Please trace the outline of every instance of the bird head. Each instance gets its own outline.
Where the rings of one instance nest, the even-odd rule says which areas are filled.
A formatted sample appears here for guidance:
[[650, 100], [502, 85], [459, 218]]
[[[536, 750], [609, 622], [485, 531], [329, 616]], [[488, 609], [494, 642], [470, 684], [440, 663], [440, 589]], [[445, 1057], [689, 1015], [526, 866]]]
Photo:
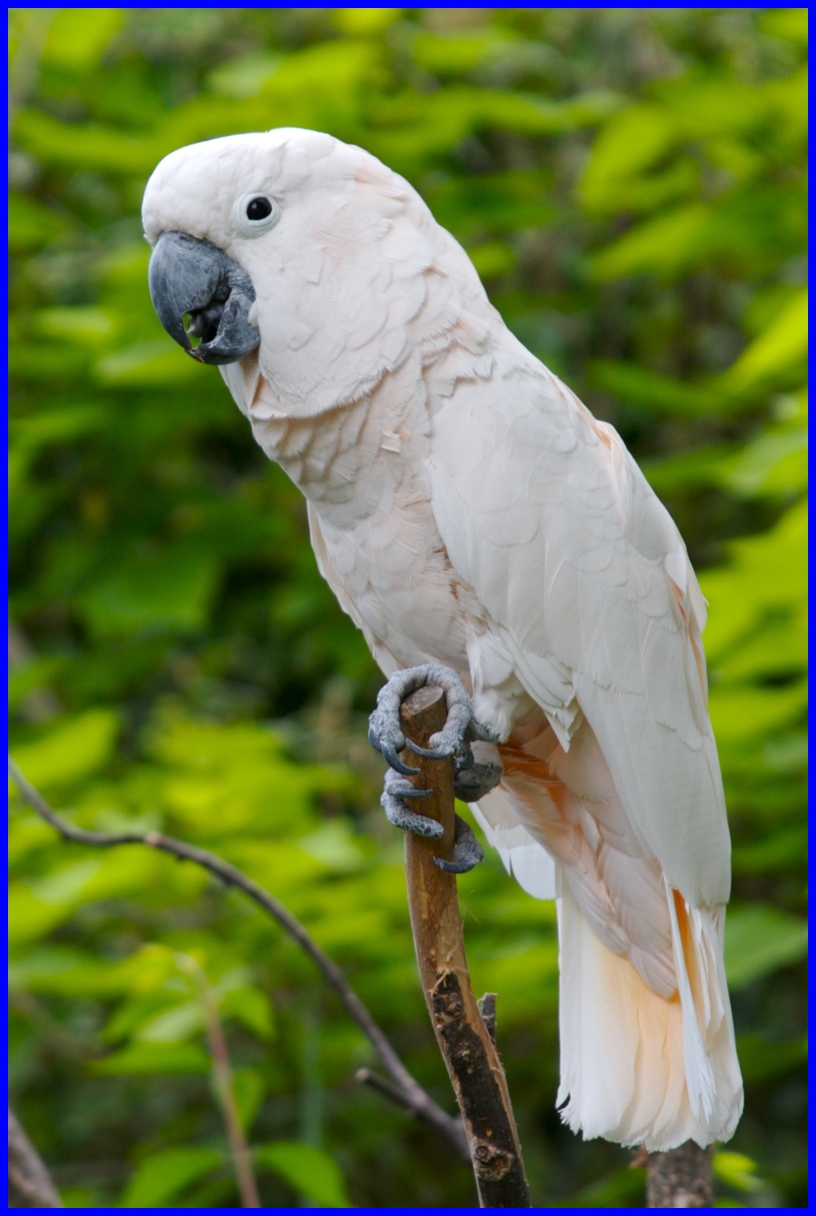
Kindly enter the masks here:
[[[227, 364], [243, 358], [259, 345], [260, 335], [255, 316], [256, 291], [247, 264], [253, 260], [248, 251], [267, 249], [272, 231], [280, 220], [294, 174], [282, 172], [287, 131], [217, 138], [176, 150], [161, 161], [149, 179], [143, 201], [143, 224], [146, 238], [153, 247], [149, 268], [149, 290], [158, 318], [171, 337], [196, 360], [212, 364]], [[312, 132], [295, 132], [300, 136], [313, 136], [311, 150], [335, 141]], [[200, 340], [193, 348], [191, 336]]]
[[[254, 350], [261, 341], [257, 296], [269, 291], [270, 280], [285, 278], [288, 271], [328, 289], [332, 269], [354, 286], [352, 262], [365, 252], [371, 267], [371, 239], [382, 217], [382, 192], [407, 201], [397, 183], [413, 194], [409, 186], [369, 154], [319, 132], [283, 127], [269, 132], [216, 138], [176, 150], [161, 161], [149, 179], [143, 201], [143, 230], [153, 249], [148, 272], [152, 303], [164, 328], [192, 357], [209, 364], [233, 363]], [[378, 186], [376, 203], [367, 207], [360, 194], [366, 184]], [[286, 286], [278, 282], [278, 308]], [[189, 337], [200, 339], [194, 348]], [[330, 264], [326, 275], [321, 262]]]
[[408, 182], [369, 153], [321, 132], [281, 127], [268, 132], [222, 137], [179, 148], [159, 163], [148, 182], [143, 201], [143, 231], [153, 248], [149, 271], [150, 296], [163, 327], [186, 352], [201, 362], [219, 365], [242, 410], [239, 372], [225, 365], [241, 363], [241, 375], [251, 376], [258, 368], [287, 413], [316, 413], [359, 398], [415, 351], [435, 357], [466, 304], [470, 315], [488, 309], [486, 295], [465, 252], [434, 220], [426, 204]]

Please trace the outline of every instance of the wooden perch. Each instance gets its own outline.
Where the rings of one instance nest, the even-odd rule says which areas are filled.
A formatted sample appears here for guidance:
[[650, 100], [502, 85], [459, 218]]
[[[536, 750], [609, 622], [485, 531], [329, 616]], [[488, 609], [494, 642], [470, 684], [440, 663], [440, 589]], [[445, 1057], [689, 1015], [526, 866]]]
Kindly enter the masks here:
[[676, 1149], [647, 1154], [647, 1207], [657, 1207], [688, 1208], [713, 1206], [713, 1184], [711, 1162], [713, 1148], [702, 1149], [694, 1141], [687, 1141]]
[[[436, 761], [412, 756], [421, 772], [412, 780], [417, 788], [433, 788], [435, 794], [422, 800], [421, 813], [442, 822], [445, 829], [442, 840], [426, 839], [406, 831], [406, 870], [410, 916], [421, 980], [433, 1026], [465, 1123], [481, 1207], [530, 1207], [529, 1192], [506, 1079], [493, 1039], [474, 997], [467, 967], [455, 876], [436, 867], [433, 857], [452, 858], [454, 835], [453, 765], [450, 759]], [[431, 735], [443, 728], [446, 718], [444, 692], [435, 686], [425, 686], [406, 699], [401, 708], [401, 727], [406, 737], [427, 749]]]

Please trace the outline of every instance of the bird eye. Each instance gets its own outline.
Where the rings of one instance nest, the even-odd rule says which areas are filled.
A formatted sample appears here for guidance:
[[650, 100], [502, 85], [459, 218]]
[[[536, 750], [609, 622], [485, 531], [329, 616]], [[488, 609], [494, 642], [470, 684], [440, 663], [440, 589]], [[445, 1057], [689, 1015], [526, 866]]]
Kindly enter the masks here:
[[246, 207], [246, 215], [249, 220], [254, 221], [259, 221], [268, 217], [272, 211], [272, 203], [266, 196], [259, 196], [250, 200]]

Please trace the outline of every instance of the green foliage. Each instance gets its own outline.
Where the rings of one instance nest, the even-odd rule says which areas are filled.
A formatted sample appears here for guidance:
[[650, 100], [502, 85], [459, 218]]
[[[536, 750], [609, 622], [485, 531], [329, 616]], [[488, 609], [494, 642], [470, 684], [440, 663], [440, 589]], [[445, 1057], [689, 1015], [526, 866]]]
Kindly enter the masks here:
[[323, 1150], [312, 1145], [290, 1141], [279, 1141], [273, 1144], [259, 1147], [254, 1155], [257, 1163], [276, 1173], [298, 1193], [311, 1201], [311, 1206], [326, 1207], [350, 1207], [342, 1175], [333, 1159]]
[[[218, 851], [282, 899], [344, 968], [419, 1080], [450, 1108], [449, 1089], [416, 980], [397, 839], [377, 808], [380, 770], [363, 732], [380, 678], [361, 640], [317, 574], [300, 495], [256, 447], [217, 374], [180, 355], [151, 312], [138, 210], [145, 180], [161, 155], [192, 140], [279, 125], [314, 126], [366, 147], [409, 178], [469, 252], [512, 330], [623, 436], [684, 533], [711, 609], [705, 640], [734, 847], [734, 890], [727, 923], [727, 962], [748, 1099], [735, 1140], [714, 1158], [721, 1206], [805, 1205], [806, 490], [805, 9], [11, 9], [11, 346], [10, 501], [12, 750], [25, 774], [79, 825], [104, 830], [166, 830]], [[229, 1041], [238, 1107], [253, 1149], [264, 1206], [469, 1206], [473, 1180], [429, 1131], [351, 1079], [372, 1051], [301, 954], [257, 909], [192, 866], [139, 846], [100, 851], [66, 844], [11, 796], [11, 1086], [23, 1122], [53, 1168], [68, 1206], [234, 1206], [238, 1202], [196, 997], [176, 955], [191, 955], [207, 970]], [[525, 897], [492, 855], [460, 884], [474, 985], [499, 992], [499, 1036], [537, 1205], [642, 1206], [643, 1177], [616, 1146], [573, 1138], [553, 1110], [557, 1079], [557, 946], [553, 905]]]

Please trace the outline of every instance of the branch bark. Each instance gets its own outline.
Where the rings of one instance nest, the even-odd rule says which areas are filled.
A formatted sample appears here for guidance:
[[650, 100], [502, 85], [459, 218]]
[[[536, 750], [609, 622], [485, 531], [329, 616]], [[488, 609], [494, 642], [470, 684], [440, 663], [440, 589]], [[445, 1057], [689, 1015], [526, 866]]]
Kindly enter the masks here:
[[[437, 841], [405, 832], [408, 901], [417, 957], [425, 997], [434, 1029], [465, 1123], [481, 1207], [530, 1207], [529, 1192], [505, 1074], [489, 1029], [476, 1003], [467, 967], [455, 877], [434, 865], [434, 855], [451, 859], [454, 841], [453, 767], [450, 760], [436, 761], [416, 757], [420, 772], [413, 782], [417, 788], [433, 788], [434, 794], [422, 799], [422, 813], [444, 824], [444, 837]], [[426, 685], [405, 700], [401, 708], [401, 727], [406, 737], [427, 749], [430, 736], [442, 728], [446, 718], [444, 694], [440, 688]]]
[[655, 1152], [647, 1155], [647, 1207], [678, 1208], [713, 1207], [713, 1183], [711, 1162], [713, 1151], [711, 1147], [704, 1149], [690, 1140], [675, 1149], [664, 1152]]
[[409, 1072], [368, 1010], [337, 965], [323, 952], [304, 927], [282, 903], [237, 868], [211, 852], [157, 832], [110, 834], [76, 828], [52, 809], [39, 792], [24, 776], [14, 761], [9, 757], [9, 773], [24, 801], [68, 841], [98, 847], [110, 847], [132, 844], [145, 845], [195, 863], [217, 876], [223, 883], [240, 889], [279, 924], [311, 958], [336, 993], [349, 1014], [372, 1045], [400, 1094], [399, 1103], [445, 1136], [463, 1160], [470, 1160], [467, 1136], [461, 1119], [453, 1117], [439, 1107]]
[[8, 1116], [8, 1145], [9, 1207], [60, 1208], [64, 1206], [46, 1168], [9, 1105]]

